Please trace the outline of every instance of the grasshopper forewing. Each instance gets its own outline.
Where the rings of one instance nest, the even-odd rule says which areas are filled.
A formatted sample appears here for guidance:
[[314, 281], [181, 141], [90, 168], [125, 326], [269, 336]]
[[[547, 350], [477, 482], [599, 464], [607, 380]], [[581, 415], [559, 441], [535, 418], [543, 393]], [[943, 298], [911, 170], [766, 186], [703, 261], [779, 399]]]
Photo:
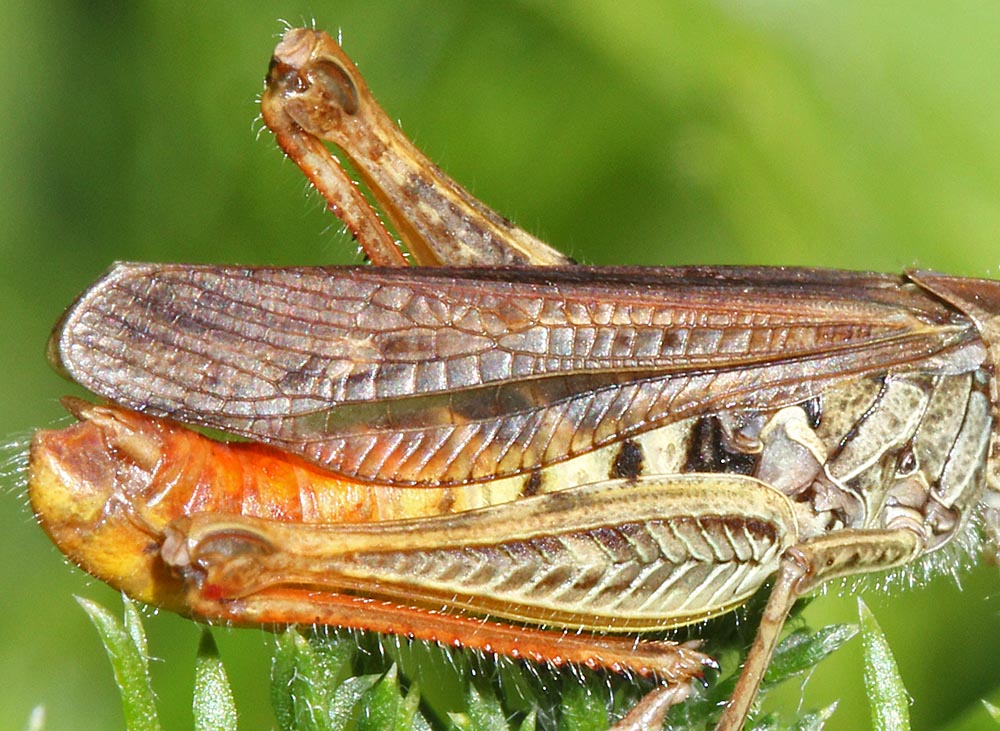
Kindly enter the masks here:
[[[1000, 362], [1000, 283], [918, 272], [901, 275], [767, 268], [596, 268], [576, 266], [477, 202], [418, 153], [378, 109], [353, 66], [326, 34], [293, 29], [276, 49], [263, 102], [264, 117], [379, 267], [242, 268], [146, 264], [118, 264], [67, 311], [50, 342], [50, 359], [67, 375], [112, 404], [66, 403], [81, 423], [35, 437], [30, 492], [40, 521], [63, 551], [86, 570], [140, 599], [202, 618], [261, 624], [327, 623], [401, 634], [543, 661], [569, 662], [657, 675], [669, 690], [652, 694], [619, 728], [640, 728], [686, 694], [687, 685], [711, 660], [691, 647], [634, 638], [633, 634], [690, 624], [730, 610], [775, 578], [760, 629], [718, 729], [741, 729], [785, 619], [796, 599], [830, 578], [906, 566], [952, 542], [978, 540], [977, 525], [997, 534], [998, 476], [996, 363]], [[335, 142], [350, 158], [418, 263], [464, 266], [412, 268], [319, 138]], [[215, 428], [253, 440], [242, 444], [215, 443], [181, 424]]]

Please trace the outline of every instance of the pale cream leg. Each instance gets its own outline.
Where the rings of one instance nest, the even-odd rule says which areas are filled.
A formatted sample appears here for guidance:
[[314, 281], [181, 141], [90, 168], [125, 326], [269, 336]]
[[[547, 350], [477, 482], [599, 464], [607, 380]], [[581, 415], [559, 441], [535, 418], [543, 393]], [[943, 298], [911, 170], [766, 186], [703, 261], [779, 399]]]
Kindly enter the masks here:
[[796, 600], [828, 579], [888, 569], [909, 563], [922, 549], [922, 540], [909, 529], [873, 531], [850, 530], [814, 539], [788, 549], [784, 555], [755, 639], [748, 654], [734, 691], [716, 727], [716, 731], [742, 731], [786, 619]]
[[667, 713], [673, 706], [683, 702], [689, 697], [692, 687], [688, 684], [663, 686], [652, 691], [645, 696], [617, 723], [611, 727], [608, 731], [645, 731], [662, 728]]

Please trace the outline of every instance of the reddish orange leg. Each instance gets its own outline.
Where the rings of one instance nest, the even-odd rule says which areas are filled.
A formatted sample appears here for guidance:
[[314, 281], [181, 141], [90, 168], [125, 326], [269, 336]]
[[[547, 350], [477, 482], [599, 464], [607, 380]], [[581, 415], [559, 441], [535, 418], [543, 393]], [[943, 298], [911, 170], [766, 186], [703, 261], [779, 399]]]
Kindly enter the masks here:
[[272, 588], [238, 599], [228, 599], [209, 596], [212, 590], [192, 587], [188, 595], [190, 609], [199, 617], [251, 625], [320, 625], [365, 630], [476, 650], [486, 653], [558, 666], [570, 664], [658, 678], [671, 685], [684, 684], [701, 677], [705, 667], [715, 667], [714, 660], [690, 645], [666, 641], [637, 641], [633, 638], [548, 630], [496, 622], [491, 620], [399, 605], [388, 601], [294, 588]]

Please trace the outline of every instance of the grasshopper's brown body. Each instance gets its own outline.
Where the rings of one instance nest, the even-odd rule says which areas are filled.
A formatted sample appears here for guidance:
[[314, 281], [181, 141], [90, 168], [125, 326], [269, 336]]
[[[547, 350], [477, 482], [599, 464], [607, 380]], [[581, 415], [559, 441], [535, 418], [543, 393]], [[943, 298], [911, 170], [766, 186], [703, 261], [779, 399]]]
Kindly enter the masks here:
[[[917, 272], [900, 276], [813, 270], [746, 268], [580, 268], [487, 209], [432, 167], [383, 117], [349, 62], [326, 35], [296, 29], [278, 46], [262, 106], [268, 123], [380, 266], [283, 269], [120, 264], [70, 308], [51, 341], [51, 358], [69, 377], [124, 408], [72, 405], [82, 423], [64, 432], [39, 434], [32, 451], [32, 498], [44, 527], [78, 564], [135, 596], [204, 618], [266, 623], [322, 622], [389, 631], [540, 659], [657, 673], [673, 689], [646, 702], [674, 701], [707, 658], [690, 648], [603, 635], [677, 627], [728, 611], [776, 576], [761, 628], [720, 729], [740, 728], [783, 622], [795, 599], [829, 578], [908, 565], [984, 525], [995, 537], [998, 478], [996, 363], [1000, 362], [1000, 283]], [[398, 249], [317, 138], [337, 142], [359, 170], [420, 264], [458, 263], [460, 268], [399, 268]], [[595, 633], [569, 635], [430, 613], [442, 605], [516, 622]], [[237, 433], [269, 447], [219, 445], [160, 418]]]

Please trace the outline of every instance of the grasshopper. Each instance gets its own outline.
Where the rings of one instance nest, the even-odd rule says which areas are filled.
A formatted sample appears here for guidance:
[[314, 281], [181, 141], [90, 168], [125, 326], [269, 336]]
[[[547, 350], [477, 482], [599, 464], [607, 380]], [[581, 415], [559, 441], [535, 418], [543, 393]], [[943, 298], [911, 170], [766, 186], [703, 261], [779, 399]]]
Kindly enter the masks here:
[[[761, 624], [717, 730], [742, 729], [785, 621], [796, 600], [830, 579], [909, 566], [952, 543], [997, 545], [1000, 503], [997, 364], [1000, 360], [1000, 283], [920, 271], [891, 275], [808, 269], [736, 268], [600, 268], [580, 266], [487, 208], [426, 159], [381, 111], [353, 64], [326, 33], [293, 28], [274, 51], [261, 104], [264, 120], [361, 245], [375, 266], [283, 268], [118, 264], [70, 307], [52, 334], [48, 356], [56, 368], [109, 403], [64, 402], [80, 422], [62, 431], [38, 433], [32, 445], [29, 490], [38, 521], [73, 562], [135, 598], [208, 621], [272, 625], [320, 623], [391, 633], [554, 664], [568, 663], [655, 676], [662, 682], [616, 728], [639, 729], [658, 723], [713, 660], [694, 646], [641, 637], [729, 612], [773, 580]], [[410, 260], [324, 142], [346, 155], [404, 244]], [[218, 442], [182, 425], [219, 429], [250, 441]]]

